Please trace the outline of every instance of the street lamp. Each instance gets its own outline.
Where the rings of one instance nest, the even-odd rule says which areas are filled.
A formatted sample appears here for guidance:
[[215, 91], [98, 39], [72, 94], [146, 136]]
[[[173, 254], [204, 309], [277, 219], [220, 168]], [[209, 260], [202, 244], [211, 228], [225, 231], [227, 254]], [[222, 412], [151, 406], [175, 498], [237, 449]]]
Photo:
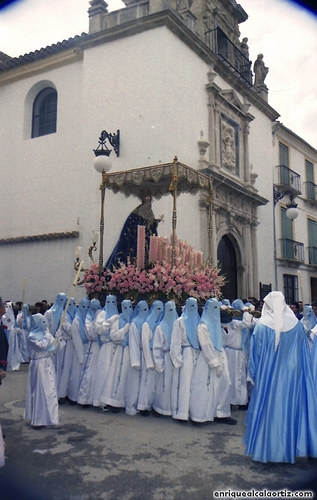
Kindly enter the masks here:
[[103, 268], [103, 254], [104, 232], [104, 210], [105, 192], [107, 180], [107, 173], [111, 168], [111, 164], [110, 155], [112, 150], [108, 148], [106, 142], [107, 140], [112, 147], [118, 157], [119, 157], [120, 147], [120, 132], [118, 129], [116, 134], [109, 133], [103, 130], [100, 135], [97, 148], [93, 150], [95, 155], [94, 166], [95, 170], [102, 174], [102, 180], [100, 185], [101, 197], [100, 224], [100, 238], [99, 261], [99, 273], [101, 273]]
[[297, 205], [294, 199], [294, 196], [291, 190], [280, 191], [274, 186], [273, 194], [274, 196], [273, 219], [274, 255], [275, 282], [275, 290], [278, 290], [278, 280], [277, 265], [276, 230], [275, 208], [276, 204], [286, 195], [289, 195], [289, 200], [286, 205], [287, 209], [286, 211], [286, 215], [288, 219], [293, 220], [297, 218], [299, 213], [298, 212]]
[[292, 192], [293, 191], [288, 190], [284, 191], [278, 191], [278, 190], [274, 185], [274, 207], [285, 195], [289, 195], [289, 200], [287, 204], [286, 205], [287, 209], [286, 212], [286, 216], [291, 220], [293, 220], [297, 218], [299, 213], [298, 214], [297, 206], [298, 206], [295, 202], [294, 196]]

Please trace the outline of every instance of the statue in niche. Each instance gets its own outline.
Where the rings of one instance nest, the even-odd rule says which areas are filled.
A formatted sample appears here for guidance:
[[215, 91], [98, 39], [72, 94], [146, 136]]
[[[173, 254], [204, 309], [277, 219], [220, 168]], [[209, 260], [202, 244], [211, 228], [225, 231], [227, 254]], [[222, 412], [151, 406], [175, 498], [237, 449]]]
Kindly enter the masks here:
[[223, 167], [229, 168], [231, 170], [235, 170], [236, 164], [235, 138], [235, 132], [233, 127], [224, 122], [222, 124], [222, 163]]
[[177, 0], [176, 5], [176, 9], [179, 13], [179, 11], [188, 10], [191, 8], [193, 1], [194, 0]]
[[269, 70], [269, 68], [264, 65], [263, 56], [263, 54], [259, 54], [254, 64], [253, 69], [255, 76], [254, 85], [257, 86], [263, 84]]

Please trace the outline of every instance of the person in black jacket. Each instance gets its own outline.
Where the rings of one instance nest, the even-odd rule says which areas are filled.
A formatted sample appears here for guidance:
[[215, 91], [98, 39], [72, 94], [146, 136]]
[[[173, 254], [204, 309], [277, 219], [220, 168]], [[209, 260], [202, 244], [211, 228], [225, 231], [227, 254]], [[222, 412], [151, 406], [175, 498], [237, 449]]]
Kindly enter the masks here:
[[0, 383], [1, 385], [1, 381], [5, 376], [5, 375], [7, 364], [8, 347], [9, 347], [7, 338], [4, 327], [3, 327], [1, 319], [2, 317], [5, 313], [5, 303], [3, 302], [1, 296], [0, 298]]

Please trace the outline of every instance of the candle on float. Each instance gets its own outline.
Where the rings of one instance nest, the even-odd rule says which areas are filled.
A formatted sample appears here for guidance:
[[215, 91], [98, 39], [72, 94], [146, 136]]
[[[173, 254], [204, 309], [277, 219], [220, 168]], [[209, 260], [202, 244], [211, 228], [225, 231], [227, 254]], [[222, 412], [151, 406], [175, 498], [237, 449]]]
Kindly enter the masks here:
[[71, 298], [73, 288], [76, 286], [77, 286], [79, 280], [80, 274], [84, 265], [84, 261], [81, 261], [78, 268], [73, 284], [72, 289], [68, 295], [68, 299], [66, 303], [65, 308], [64, 310], [60, 321], [58, 330], [61, 330], [61, 328], [65, 319], [67, 313]]
[[93, 229], [92, 234], [92, 241], [93, 243], [97, 243], [99, 238], [99, 231], [94, 231]]
[[25, 298], [26, 288], [26, 284], [27, 280], [26, 277], [24, 278], [23, 289], [22, 299], [23, 305], [25, 302]]
[[156, 261], [155, 248], [155, 236], [150, 236], [150, 240], [149, 255], [149, 260], [150, 262], [154, 262]]
[[199, 251], [197, 253], [197, 267], [200, 267], [200, 269], [203, 265], [203, 252]]
[[75, 249], [75, 258], [79, 260], [81, 255], [81, 251], [82, 247], [81, 246], [77, 246]]
[[145, 258], [145, 226], [138, 225], [137, 228], [137, 267], [138, 269], [142, 269], [144, 268]]
[[[299, 298], [302, 302], [304, 305], [303, 292], [302, 278], [301, 275], [300, 270], [298, 270], [298, 276], [299, 284], [300, 296]], [[303, 315], [306, 322], [307, 320], [307, 312], [305, 307], [303, 307]]]
[[170, 265], [172, 262], [172, 247], [171, 245], [167, 245], [166, 250], [166, 260]]

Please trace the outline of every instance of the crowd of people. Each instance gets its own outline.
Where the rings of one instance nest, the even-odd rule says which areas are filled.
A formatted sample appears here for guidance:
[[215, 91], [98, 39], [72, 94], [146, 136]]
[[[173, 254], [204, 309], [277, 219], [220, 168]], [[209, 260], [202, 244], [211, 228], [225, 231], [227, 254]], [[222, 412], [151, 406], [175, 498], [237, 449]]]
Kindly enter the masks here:
[[24, 416], [33, 428], [60, 427], [58, 406], [66, 403], [86, 408], [93, 406], [105, 412], [125, 411], [127, 415], [168, 416], [181, 423], [189, 420], [196, 426], [209, 421], [233, 426], [237, 422], [231, 415], [232, 409], [247, 410], [245, 439], [246, 453], [256, 460], [264, 462], [294, 462], [297, 456], [317, 456], [317, 318], [317, 304], [302, 306], [298, 303], [287, 306], [282, 292], [272, 292], [261, 302], [252, 297], [247, 300], [236, 299], [231, 303], [226, 298], [221, 302], [214, 298], [208, 299], [200, 312], [195, 298], [189, 296], [179, 314], [174, 301], [163, 302], [156, 300], [150, 305], [142, 299], [133, 307], [131, 300], [123, 300], [119, 308], [116, 295], [107, 295], [104, 307], [95, 299], [84, 298], [77, 305], [63, 293], [58, 294], [54, 303], [43, 310], [30, 315], [28, 304], [20, 304], [20, 309], [15, 316], [11, 302], [7, 303], [2, 318], [8, 346], [8, 369], [15, 370], [18, 362], [29, 362], [25, 412]]

